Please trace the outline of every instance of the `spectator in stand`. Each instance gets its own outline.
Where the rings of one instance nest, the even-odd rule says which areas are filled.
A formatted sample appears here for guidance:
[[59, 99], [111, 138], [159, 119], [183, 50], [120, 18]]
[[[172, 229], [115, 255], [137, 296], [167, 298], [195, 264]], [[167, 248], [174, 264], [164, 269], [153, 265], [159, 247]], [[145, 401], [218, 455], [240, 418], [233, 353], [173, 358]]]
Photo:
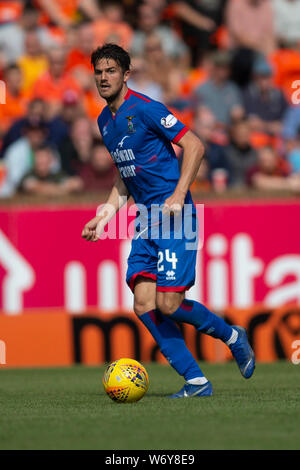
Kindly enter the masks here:
[[201, 57], [207, 50], [212, 48], [212, 34], [216, 32], [218, 26], [222, 23], [223, 17], [223, 13], [226, 2], [226, 0], [216, 0], [212, 1], [202, 0], [198, 0], [178, 1], [169, 1], [169, 5], [164, 14], [166, 18], [174, 19], [179, 27], [180, 33], [184, 40], [191, 50], [193, 66], [197, 63]]
[[78, 176], [69, 176], [59, 170], [53, 172], [53, 167], [57, 167], [56, 155], [52, 148], [46, 145], [40, 145], [34, 152], [34, 161], [32, 170], [24, 176], [21, 181], [18, 190], [30, 194], [49, 196], [60, 196], [80, 191], [84, 185]]
[[210, 66], [210, 54], [208, 53], [203, 55], [203, 57], [197, 62], [195, 67], [185, 70], [185, 74], [182, 77], [179, 93], [181, 97], [189, 99], [195, 95], [195, 90], [201, 86], [208, 78], [208, 73]]
[[90, 58], [95, 45], [95, 38], [93, 28], [91, 23], [83, 22], [76, 29], [77, 33], [75, 47], [73, 48], [68, 57], [67, 64], [67, 69], [72, 75], [80, 87], [82, 92], [82, 104], [85, 111], [89, 118], [95, 122], [96, 122], [98, 117], [106, 103], [100, 96], [95, 85], [94, 74], [93, 76]]
[[13, 123], [6, 133], [3, 138], [1, 152], [0, 156], [3, 157], [4, 154], [9, 146], [15, 142], [23, 136], [25, 127], [31, 122], [34, 124], [45, 119], [46, 111], [46, 105], [44, 101], [40, 99], [36, 99], [29, 102], [26, 114], [19, 119], [13, 122]]
[[226, 24], [228, 29], [230, 48], [244, 48], [251, 49], [264, 54], [270, 53], [274, 50], [276, 43], [274, 32], [274, 22], [272, 5], [271, 0], [228, 0], [226, 12]]
[[101, 140], [95, 140], [92, 147], [90, 159], [86, 164], [82, 165], [80, 170], [79, 175], [84, 184], [84, 189], [90, 191], [107, 191], [111, 189], [114, 183], [116, 175], [115, 166], [114, 166], [110, 155]]
[[146, 39], [149, 35], [156, 34], [160, 39], [164, 54], [170, 59], [178, 61], [179, 65], [184, 68], [189, 65], [190, 57], [189, 51], [187, 47], [180, 37], [169, 27], [160, 23], [161, 15], [160, 17], [160, 12], [148, 4], [143, 4], [139, 6], [138, 13], [137, 29], [134, 33], [130, 48], [132, 55], [141, 56], [144, 52]]
[[83, 22], [76, 27], [76, 46], [72, 49], [68, 55], [67, 59], [66, 70], [72, 72], [75, 70], [81, 71], [82, 69], [87, 72], [92, 73], [91, 60], [91, 54], [94, 49], [95, 45], [95, 39], [92, 24], [87, 22]]
[[272, 70], [270, 66], [264, 58], [258, 58], [254, 64], [253, 75], [253, 80], [245, 91], [244, 94], [244, 104], [245, 110], [251, 124], [253, 130], [275, 135], [280, 133], [282, 128], [282, 120], [287, 109], [288, 105], [284, 95], [281, 90], [272, 84]]
[[70, 135], [68, 138], [62, 141], [58, 148], [61, 158], [62, 170], [71, 175], [79, 174], [82, 168], [90, 159], [91, 151], [93, 143], [93, 135], [91, 122], [84, 115], [76, 119], [72, 124]]
[[296, 174], [296, 175], [290, 174], [290, 168], [287, 162], [278, 156], [272, 147], [263, 147], [258, 150], [258, 164], [248, 172], [248, 182], [253, 187], [262, 190], [273, 190], [277, 191], [282, 190], [300, 193], [300, 176]]
[[5, 105], [0, 105], [0, 135], [6, 133], [15, 120], [21, 117], [25, 114], [26, 107], [28, 102], [28, 96], [23, 90], [23, 78], [22, 73], [18, 65], [14, 64], [7, 67], [4, 71], [4, 81], [6, 85], [5, 95], [6, 101]]
[[93, 23], [96, 45], [107, 43], [116, 43], [125, 49], [129, 49], [132, 38], [133, 31], [129, 24], [124, 21], [124, 12], [123, 5], [117, 0], [107, 0], [102, 4], [103, 15]]
[[50, 121], [46, 121], [47, 111], [47, 105], [45, 101], [38, 98], [29, 102], [26, 115], [14, 122], [3, 138], [0, 158], [2, 157], [9, 146], [23, 136], [24, 130], [29, 121], [34, 124], [39, 121], [44, 121], [47, 128], [47, 142], [51, 143], [52, 145], [57, 146], [69, 136], [72, 124], [79, 116], [83, 115], [83, 107], [78, 95], [73, 90], [67, 90], [62, 97], [62, 109], [60, 114]]
[[300, 61], [300, 42], [289, 47], [282, 47], [274, 51], [268, 58], [273, 68], [273, 79], [274, 85], [278, 86], [283, 92], [286, 98], [290, 104], [299, 104], [294, 102], [294, 95], [296, 91], [295, 86], [299, 89]]
[[290, 45], [296, 42], [300, 41], [300, 0], [273, 0], [274, 19], [275, 25], [275, 31], [277, 38], [281, 44]]
[[94, 0], [36, 0], [36, 4], [40, 7], [43, 12], [43, 18], [40, 20], [44, 23], [51, 23], [56, 25], [64, 29], [68, 28], [73, 24], [78, 9], [80, 8], [89, 19], [94, 19], [100, 16], [101, 12], [98, 6], [98, 2]]
[[191, 192], [195, 194], [195, 193], [206, 192], [211, 191], [212, 187], [210, 179], [210, 167], [208, 159], [204, 157], [199, 168], [194, 181], [191, 186]]
[[78, 118], [84, 114], [84, 112], [82, 104], [78, 94], [72, 90], [68, 90], [63, 94], [62, 101], [62, 108], [60, 114], [58, 115], [48, 123], [49, 133], [49, 141], [53, 146], [59, 147], [65, 140], [69, 138], [73, 122]]
[[199, 87], [195, 91], [196, 98], [199, 104], [209, 108], [215, 116], [219, 124], [226, 128], [232, 120], [239, 120], [244, 116], [244, 112], [242, 98], [239, 88], [234, 83], [229, 80], [230, 72], [231, 57], [229, 53], [224, 51], [217, 51], [212, 54], [211, 59], [211, 63], [209, 69], [209, 78]]
[[94, 122], [96, 130], [98, 135], [99, 131], [97, 124], [97, 119], [102, 110], [106, 105], [106, 101], [100, 97], [96, 87], [95, 82], [94, 75], [89, 72], [89, 71], [81, 69], [80, 73], [76, 73], [76, 80], [80, 87], [83, 95], [81, 101], [85, 112], [89, 119]]
[[[287, 114], [288, 119], [284, 126], [283, 132], [283, 136], [285, 140], [284, 143], [285, 158], [290, 164], [291, 173], [300, 174], [300, 107], [294, 107], [290, 108]], [[297, 110], [296, 119], [291, 119], [291, 113], [295, 112]]]
[[10, 3], [6, 2], [0, 2], [0, 48], [2, 49], [5, 59], [5, 64], [6, 66], [10, 64], [15, 63], [24, 52], [24, 39], [25, 31], [28, 27], [32, 27], [33, 25], [30, 15], [27, 14], [27, 9], [22, 11], [22, 4], [21, 0], [17, 6], [15, 1]]
[[49, 118], [59, 114], [61, 109], [63, 96], [66, 91], [71, 90], [80, 96], [80, 88], [78, 84], [70, 74], [65, 70], [66, 60], [66, 53], [64, 49], [56, 47], [57, 48], [51, 48], [48, 52], [48, 58], [49, 70], [37, 80], [34, 87], [33, 96], [36, 98], [41, 98], [48, 102], [49, 106]]
[[36, 30], [31, 30], [26, 33], [24, 42], [25, 46], [25, 54], [18, 59], [18, 64], [22, 72], [23, 76], [23, 91], [27, 92], [31, 91], [33, 86], [39, 77], [45, 73], [48, 67], [47, 60], [43, 52], [39, 37]]
[[178, 91], [180, 88], [182, 74], [180, 70], [165, 54], [163, 50], [160, 37], [155, 34], [150, 34], [145, 41], [145, 59], [147, 63], [147, 67], [149, 78], [160, 86], [163, 91], [163, 101], [170, 105], [178, 100]]
[[288, 141], [293, 141], [297, 139], [299, 130], [300, 128], [300, 106], [290, 106], [285, 114], [283, 121], [283, 129], [282, 134], [284, 139]]
[[15, 0], [11, 1], [2, 1], [0, 5], [0, 25], [5, 24], [9, 22], [15, 22], [21, 17], [23, 8], [23, 0]]
[[290, 140], [287, 144], [287, 147], [286, 158], [290, 165], [292, 174], [296, 174], [300, 175], [300, 134], [299, 131], [297, 136], [294, 140]]
[[224, 145], [219, 145], [220, 137], [216, 119], [212, 112], [207, 108], [201, 106], [195, 110], [195, 114], [193, 131], [198, 135], [205, 147], [205, 156], [208, 163], [209, 177], [211, 177], [211, 173], [216, 169], [220, 169], [221, 168], [229, 172], [229, 167]]
[[250, 128], [247, 121], [243, 120], [234, 124], [231, 128], [230, 135], [230, 143], [225, 150], [229, 171], [229, 182], [231, 186], [240, 187], [247, 185], [247, 178], [248, 172], [257, 162], [257, 154], [255, 149], [251, 147], [250, 138]]
[[[34, 152], [41, 144], [45, 143], [47, 136], [47, 126], [43, 121], [37, 120], [36, 122], [30, 121], [27, 122], [24, 128], [24, 136], [19, 139], [11, 145], [9, 146], [4, 155], [3, 162], [6, 169], [6, 178], [0, 190], [0, 197], [11, 197], [16, 191], [20, 182], [26, 173], [31, 170], [33, 163], [33, 158]], [[58, 162], [55, 169], [54, 167], [53, 170], [57, 170]]]
[[[30, 3], [25, 5], [21, 16], [17, 16], [10, 21], [5, 21], [1, 22], [1, 15], [0, 18], [0, 46], [3, 50], [4, 55], [6, 59], [6, 65], [14, 63], [26, 52], [24, 46], [26, 31], [35, 30], [43, 46], [46, 47], [52, 46], [57, 42], [50, 34], [48, 29], [39, 24], [39, 11]], [[3, 7], [3, 12], [6, 11], [7, 1]], [[0, 16], [2, 6], [0, 1]]]
[[151, 80], [147, 72], [147, 63], [143, 57], [133, 57], [131, 61], [131, 75], [128, 81], [128, 87], [136, 91], [151, 97], [153, 99], [161, 102], [163, 99], [163, 91], [160, 85]]

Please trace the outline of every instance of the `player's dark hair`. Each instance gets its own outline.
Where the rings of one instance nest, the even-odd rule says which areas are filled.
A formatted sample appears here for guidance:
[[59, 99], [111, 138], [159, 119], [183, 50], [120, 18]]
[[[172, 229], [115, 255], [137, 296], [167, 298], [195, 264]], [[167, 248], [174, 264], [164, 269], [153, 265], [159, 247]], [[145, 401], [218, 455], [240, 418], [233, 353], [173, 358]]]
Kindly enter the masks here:
[[130, 69], [130, 57], [127, 51], [115, 44], [109, 43], [102, 46], [103, 47], [98, 47], [91, 55], [91, 63], [95, 70], [95, 67], [98, 61], [104, 58], [107, 59], [113, 59], [116, 63], [120, 65], [124, 73]]

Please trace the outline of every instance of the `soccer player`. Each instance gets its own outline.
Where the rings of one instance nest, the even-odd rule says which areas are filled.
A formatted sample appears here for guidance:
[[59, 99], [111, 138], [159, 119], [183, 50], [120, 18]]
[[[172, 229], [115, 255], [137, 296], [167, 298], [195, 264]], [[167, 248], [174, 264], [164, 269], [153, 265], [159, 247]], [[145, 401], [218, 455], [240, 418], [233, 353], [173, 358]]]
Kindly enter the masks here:
[[[162, 353], [177, 372], [186, 380], [180, 391], [169, 398], [211, 396], [213, 392], [211, 384], [205, 376], [185, 344], [183, 337], [176, 324], [182, 322], [193, 325], [197, 330], [221, 340], [228, 345], [243, 376], [248, 379], [253, 373], [255, 366], [255, 357], [247, 339], [246, 331], [237, 325], [232, 327], [197, 301], [185, 300], [185, 291], [194, 285], [197, 248], [187, 249], [187, 242], [191, 241], [197, 222], [196, 210], [189, 191], [203, 157], [204, 149], [199, 139], [186, 127], [162, 104], [127, 88], [127, 84], [130, 74], [130, 58], [127, 52], [117, 45], [107, 44], [93, 52], [91, 58], [96, 83], [100, 96], [108, 102], [98, 119], [98, 125], [105, 144], [118, 170], [118, 176], [106, 203], [92, 220], [87, 223], [82, 232], [82, 237], [89, 241], [97, 241], [103, 232], [106, 225], [131, 195], [138, 207], [144, 207], [148, 211], [137, 225], [128, 262], [127, 282], [134, 294], [134, 311], [155, 339]], [[153, 222], [150, 208], [162, 206], [164, 215], [170, 217], [169, 231], [162, 229], [163, 215], [159, 214]], [[171, 141], [183, 148], [183, 159], [180, 171]], [[176, 221], [181, 216], [184, 233], [179, 238]]]

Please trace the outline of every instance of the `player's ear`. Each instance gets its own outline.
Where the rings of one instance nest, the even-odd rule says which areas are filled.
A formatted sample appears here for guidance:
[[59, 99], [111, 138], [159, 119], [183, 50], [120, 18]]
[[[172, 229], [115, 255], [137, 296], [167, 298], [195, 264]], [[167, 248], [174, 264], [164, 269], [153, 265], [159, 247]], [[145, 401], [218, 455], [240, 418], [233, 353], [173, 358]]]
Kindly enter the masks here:
[[128, 80], [130, 76], [130, 70], [126, 70], [128, 71], [125, 71], [124, 76], [124, 82], [126, 83]]

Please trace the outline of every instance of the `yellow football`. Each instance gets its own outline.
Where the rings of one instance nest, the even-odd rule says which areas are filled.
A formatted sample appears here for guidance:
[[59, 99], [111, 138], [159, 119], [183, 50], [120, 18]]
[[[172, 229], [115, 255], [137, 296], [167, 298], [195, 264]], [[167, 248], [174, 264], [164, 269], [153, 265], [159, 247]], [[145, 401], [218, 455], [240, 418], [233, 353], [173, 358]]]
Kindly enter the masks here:
[[105, 391], [111, 399], [117, 402], [127, 403], [136, 402], [142, 398], [148, 390], [149, 382], [147, 371], [138, 361], [127, 358], [122, 358], [109, 364], [106, 368], [103, 378], [103, 383]]

